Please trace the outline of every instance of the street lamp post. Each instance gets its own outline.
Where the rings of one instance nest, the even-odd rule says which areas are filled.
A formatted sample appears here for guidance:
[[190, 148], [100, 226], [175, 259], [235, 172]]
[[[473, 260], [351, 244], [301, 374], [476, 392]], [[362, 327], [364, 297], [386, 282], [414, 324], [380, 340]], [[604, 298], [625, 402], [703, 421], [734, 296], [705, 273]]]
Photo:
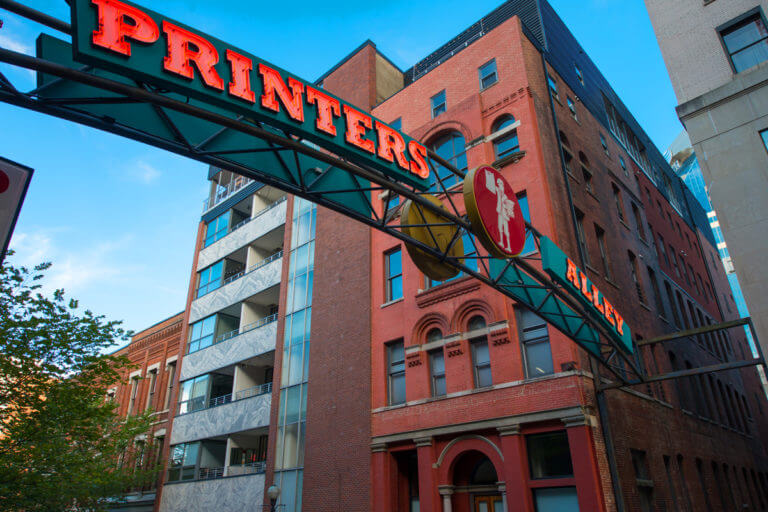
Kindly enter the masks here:
[[270, 511], [275, 512], [277, 508], [277, 500], [280, 494], [280, 488], [276, 485], [271, 485], [267, 490], [267, 494], [270, 500]]

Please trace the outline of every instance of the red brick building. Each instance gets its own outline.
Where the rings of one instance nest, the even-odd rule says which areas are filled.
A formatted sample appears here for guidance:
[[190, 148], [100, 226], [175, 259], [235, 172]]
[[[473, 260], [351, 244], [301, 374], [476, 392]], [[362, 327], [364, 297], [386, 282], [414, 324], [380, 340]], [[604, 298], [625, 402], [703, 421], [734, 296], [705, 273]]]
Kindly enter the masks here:
[[[152, 428], [144, 438], [137, 440], [136, 452], [129, 455], [133, 463], [141, 464], [147, 467], [163, 460], [167, 437], [170, 431], [169, 421], [175, 403], [174, 387], [178, 385], [177, 365], [184, 313], [180, 313], [135, 334], [127, 346], [117, 351], [115, 355], [127, 357], [134, 366], [126, 372], [119, 386], [107, 390], [107, 395], [119, 403], [118, 414], [125, 417], [151, 409], [153, 418]], [[154, 510], [157, 485], [163, 480], [161, 474], [157, 482], [131, 492], [125, 498], [125, 502], [114, 510], [149, 511]]]

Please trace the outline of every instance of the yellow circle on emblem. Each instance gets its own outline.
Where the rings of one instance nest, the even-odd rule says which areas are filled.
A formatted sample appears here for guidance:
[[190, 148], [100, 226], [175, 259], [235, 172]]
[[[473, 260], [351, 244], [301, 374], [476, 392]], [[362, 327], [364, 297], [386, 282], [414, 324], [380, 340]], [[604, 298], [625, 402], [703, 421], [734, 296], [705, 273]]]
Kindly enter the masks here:
[[[464, 256], [463, 240], [458, 233], [459, 229], [457, 225], [450, 224], [450, 220], [431, 210], [408, 199], [403, 206], [401, 218], [402, 232], [408, 236], [415, 239], [424, 244], [441, 252], [445, 252], [449, 245], [453, 242], [448, 253], [449, 257], [460, 258]], [[459, 273], [458, 269], [448, 265], [444, 262], [410, 244], [406, 243], [406, 249], [415, 265], [428, 277], [434, 280], [441, 281], [454, 277]], [[421, 196], [442, 210], [444, 209], [441, 201], [432, 195]]]

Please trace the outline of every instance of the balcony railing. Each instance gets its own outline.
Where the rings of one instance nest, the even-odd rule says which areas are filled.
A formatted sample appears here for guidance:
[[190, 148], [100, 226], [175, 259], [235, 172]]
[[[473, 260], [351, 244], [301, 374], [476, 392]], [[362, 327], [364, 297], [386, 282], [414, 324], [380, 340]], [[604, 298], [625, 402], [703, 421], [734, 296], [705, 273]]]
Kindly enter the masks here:
[[214, 345], [233, 338], [240, 335], [273, 322], [277, 320], [277, 313], [275, 313], [255, 322], [246, 325], [241, 328], [221, 334], [214, 341]]
[[249, 474], [253, 474], [264, 473], [266, 470], [266, 461], [259, 461], [238, 465], [231, 465], [227, 467], [226, 476], [236, 476]]
[[208, 480], [222, 478], [224, 477], [224, 467], [217, 468], [200, 468], [198, 474], [198, 480]]
[[228, 477], [264, 473], [266, 472], [266, 461], [255, 462], [237, 465], [237, 464], [224, 467], [200, 468], [188, 467], [184, 469], [191, 470], [193, 478], [183, 479], [179, 478], [181, 474], [177, 468], [171, 467], [168, 472], [169, 476], [169, 482], [188, 481], [195, 481], [219, 479]]
[[213, 282], [198, 288], [196, 297], [194, 298], [198, 299], [232, 282], [237, 280], [246, 275], [282, 257], [284, 252], [282, 250], [256, 263], [246, 270], [245, 269], [230, 275], [218, 283]]
[[203, 212], [207, 211], [219, 204], [238, 191], [251, 184], [254, 180], [242, 176], [238, 176], [231, 181], [228, 185], [219, 189], [212, 198], [208, 198], [204, 200], [204, 205]]
[[287, 200], [287, 196], [283, 196], [263, 209], [258, 212], [252, 217], [246, 218], [228, 229], [226, 234], [217, 238], [216, 233], [203, 241], [203, 248], [205, 248], [251, 222], [251, 221], [255, 220], [264, 214]]
[[236, 392], [233, 400], [233, 393], [209, 399], [206, 403], [205, 397], [197, 397], [183, 401], [178, 403], [177, 415], [187, 414], [216, 407], [237, 401], [271, 393], [272, 389], [272, 383], [270, 382]]

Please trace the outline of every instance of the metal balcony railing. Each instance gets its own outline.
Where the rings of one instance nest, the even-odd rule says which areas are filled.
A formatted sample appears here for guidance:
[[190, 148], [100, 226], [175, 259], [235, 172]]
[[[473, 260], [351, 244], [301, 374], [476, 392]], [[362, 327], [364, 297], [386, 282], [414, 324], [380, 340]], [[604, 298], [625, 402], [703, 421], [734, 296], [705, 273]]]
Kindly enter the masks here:
[[222, 285], [228, 284], [274, 261], [282, 257], [284, 252], [282, 250], [256, 263], [246, 270], [245, 269], [232, 275], [228, 277], [223, 281]]
[[239, 391], [234, 394], [228, 394], [213, 398], [206, 401], [204, 397], [196, 397], [185, 401], [179, 402], [177, 410], [177, 415], [187, 414], [216, 407], [237, 401], [246, 399], [271, 393], [272, 389], [272, 382], [269, 382]]
[[249, 463], [237, 465], [231, 465], [227, 467], [226, 476], [234, 476], [252, 474], [264, 473], [266, 470], [266, 461], [258, 461]]
[[207, 480], [223, 478], [224, 476], [224, 467], [220, 467], [216, 468], [200, 468], [198, 474], [198, 480]]
[[214, 196], [205, 199], [204, 202], [203, 212], [206, 212], [222, 202], [235, 193], [247, 186], [251, 184], [254, 180], [241, 176], [237, 176], [226, 186], [222, 186], [216, 192]]
[[218, 236], [216, 233], [207, 238], [203, 242], [203, 249], [222, 239], [233, 232], [246, 225], [287, 200], [287, 196], [283, 196], [263, 209], [258, 212], [253, 216], [245, 219], [227, 229], [227, 233], [222, 236]]
[[277, 313], [275, 313], [255, 322], [246, 325], [241, 328], [223, 333], [216, 337], [211, 344], [204, 347], [193, 352], [189, 352], [189, 344], [187, 348], [187, 354], [193, 353], [205, 349], [233, 338], [269, 324], [277, 320]]

